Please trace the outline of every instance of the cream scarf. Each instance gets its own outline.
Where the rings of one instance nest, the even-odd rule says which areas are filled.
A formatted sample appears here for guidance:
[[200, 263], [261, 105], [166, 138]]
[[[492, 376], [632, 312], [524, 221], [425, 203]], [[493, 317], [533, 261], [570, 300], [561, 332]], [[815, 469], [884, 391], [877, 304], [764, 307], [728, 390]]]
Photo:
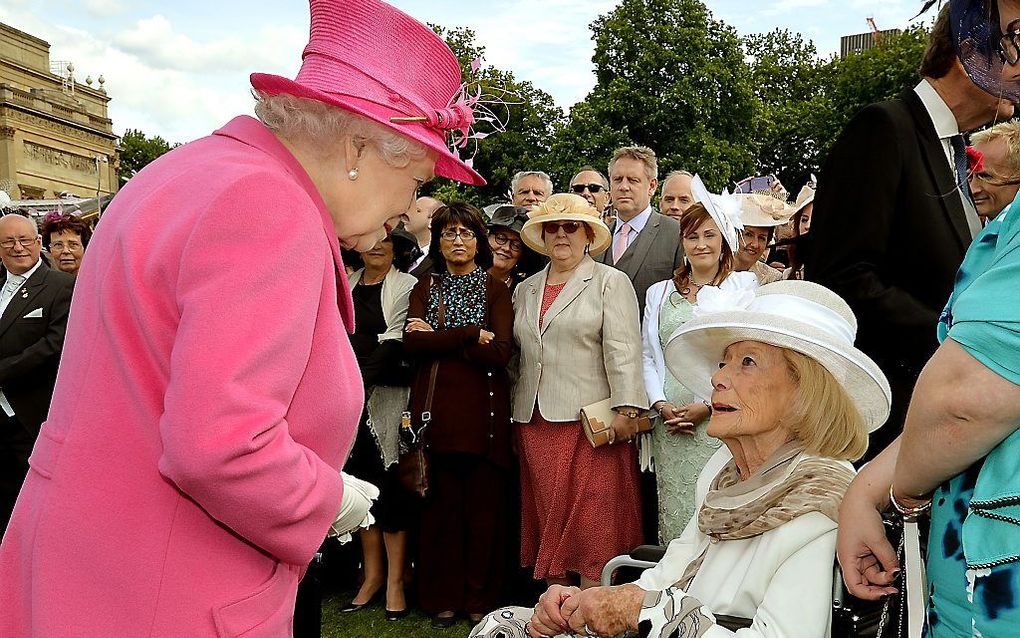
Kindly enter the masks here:
[[[747, 480], [741, 481], [735, 461], [731, 460], [716, 476], [698, 514], [699, 529], [708, 536], [721, 541], [752, 538], [771, 530], [804, 514], [817, 511], [838, 523], [838, 509], [844, 495], [854, 477], [854, 472], [833, 458], [805, 457], [803, 445], [795, 441], [783, 446]], [[690, 563], [676, 586], [686, 591], [704, 560], [707, 549]]]

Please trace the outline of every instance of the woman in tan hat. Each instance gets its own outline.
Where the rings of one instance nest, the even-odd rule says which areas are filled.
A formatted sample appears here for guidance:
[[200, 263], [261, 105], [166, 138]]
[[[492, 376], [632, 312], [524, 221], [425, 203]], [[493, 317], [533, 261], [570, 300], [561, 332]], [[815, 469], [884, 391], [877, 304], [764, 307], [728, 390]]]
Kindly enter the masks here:
[[740, 236], [740, 249], [735, 252], [735, 271], [752, 271], [758, 278], [761, 285], [781, 280], [784, 273], [761, 261], [774, 239], [777, 227], [788, 223], [792, 214], [792, 210], [785, 201], [783, 193], [771, 191], [761, 191], [747, 194], [738, 194], [741, 206], [741, 219], [743, 226]]
[[[520, 349], [520, 371], [513, 396], [512, 420], [518, 424], [522, 497], [522, 565], [534, 567], [534, 578], [564, 584], [579, 576], [582, 587], [595, 585], [607, 560], [641, 542], [641, 516], [635, 447], [627, 444], [637, 433], [636, 415], [648, 407], [641, 372], [641, 340], [637, 298], [627, 274], [591, 259], [608, 248], [612, 238], [600, 215], [584, 198], [573, 194], [556, 194], [533, 210], [520, 235], [528, 246], [551, 259], [549, 266], [518, 285], [514, 295], [514, 337]], [[593, 449], [584, 434], [579, 420], [581, 408], [609, 398], [617, 414], [611, 424], [616, 444]]]
[[804, 260], [797, 252], [803, 250], [804, 241], [799, 239], [809, 233], [813, 208], [816, 184], [812, 175], [812, 180], [802, 188], [797, 197], [791, 222], [792, 230], [791, 244], [786, 248], [789, 255], [789, 266], [784, 272], [784, 279], [791, 279], [804, 280]]

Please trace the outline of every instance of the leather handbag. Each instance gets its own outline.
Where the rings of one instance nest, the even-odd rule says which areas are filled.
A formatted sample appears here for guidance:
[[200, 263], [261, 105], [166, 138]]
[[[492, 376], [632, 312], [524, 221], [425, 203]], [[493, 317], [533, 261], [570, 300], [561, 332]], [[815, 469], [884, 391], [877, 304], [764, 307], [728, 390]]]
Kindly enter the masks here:
[[[580, 413], [582, 430], [593, 448], [597, 448], [615, 441], [615, 433], [611, 427], [611, 423], [616, 414], [611, 405], [611, 398], [583, 407]], [[650, 431], [653, 425], [646, 413], [638, 417], [638, 433]]]
[[[428, 470], [428, 458], [425, 452], [424, 436], [432, 417], [431, 412], [434, 396], [439, 364], [437, 359], [431, 365], [425, 403], [421, 417], [421, 425], [415, 430], [408, 413], [401, 425], [401, 432], [409, 431], [407, 449], [398, 459], [397, 475], [403, 487], [409, 491], [423, 498], [427, 495], [429, 487]], [[441, 283], [437, 287], [438, 294], [437, 331], [445, 328], [445, 306], [442, 294]], [[430, 292], [438, 276], [434, 274], [430, 278]]]

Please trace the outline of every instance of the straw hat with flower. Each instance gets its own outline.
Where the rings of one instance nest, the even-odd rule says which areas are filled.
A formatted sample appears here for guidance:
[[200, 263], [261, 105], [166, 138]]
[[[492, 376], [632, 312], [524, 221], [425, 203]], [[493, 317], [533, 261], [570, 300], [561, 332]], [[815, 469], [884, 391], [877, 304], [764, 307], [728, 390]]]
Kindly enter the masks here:
[[547, 200], [531, 210], [528, 221], [521, 230], [521, 237], [525, 244], [540, 254], [548, 255], [543, 236], [543, 225], [548, 222], [564, 222], [573, 221], [585, 224], [592, 229], [594, 236], [588, 250], [590, 256], [598, 256], [610, 247], [612, 239], [611, 232], [602, 220], [599, 212], [582, 197], [571, 193], [552, 194]]
[[771, 228], [784, 225], [789, 222], [795, 210], [785, 201], [783, 194], [769, 191], [762, 191], [746, 194], [737, 194], [742, 209], [740, 213], [742, 222], [745, 227]]

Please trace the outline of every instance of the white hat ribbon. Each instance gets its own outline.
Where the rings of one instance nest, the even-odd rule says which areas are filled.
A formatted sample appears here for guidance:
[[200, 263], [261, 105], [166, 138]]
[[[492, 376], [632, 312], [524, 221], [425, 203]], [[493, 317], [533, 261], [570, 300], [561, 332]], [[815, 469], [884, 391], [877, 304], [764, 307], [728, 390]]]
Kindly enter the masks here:
[[701, 203], [706, 209], [719, 228], [732, 252], [739, 251], [739, 230], [743, 229], [740, 214], [740, 202], [726, 190], [720, 195], [714, 195], [709, 191], [699, 176], [695, 175], [692, 179], [692, 193], [696, 203]]

